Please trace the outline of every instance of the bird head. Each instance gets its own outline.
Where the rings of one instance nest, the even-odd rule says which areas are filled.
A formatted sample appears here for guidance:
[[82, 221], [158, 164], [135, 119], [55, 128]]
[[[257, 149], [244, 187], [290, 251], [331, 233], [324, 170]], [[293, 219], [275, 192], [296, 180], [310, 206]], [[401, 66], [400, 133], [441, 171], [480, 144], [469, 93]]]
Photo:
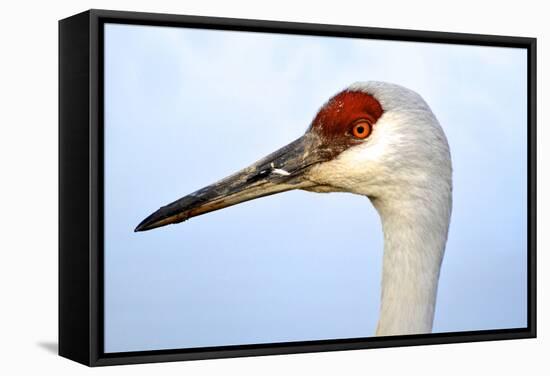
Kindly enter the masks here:
[[389, 200], [418, 195], [429, 195], [432, 188], [439, 185], [450, 187], [451, 171], [449, 148], [444, 134], [437, 120], [424, 100], [415, 92], [397, 85], [373, 81], [354, 84], [332, 97], [321, 107], [303, 136], [251, 165], [213, 184], [203, 188], [159, 209], [144, 220], [136, 227], [135, 231], [144, 231], [170, 224], [178, 223], [193, 217], [253, 199], [294, 189], [299, 189], [316, 192], [349, 192], [367, 196], [374, 200]]

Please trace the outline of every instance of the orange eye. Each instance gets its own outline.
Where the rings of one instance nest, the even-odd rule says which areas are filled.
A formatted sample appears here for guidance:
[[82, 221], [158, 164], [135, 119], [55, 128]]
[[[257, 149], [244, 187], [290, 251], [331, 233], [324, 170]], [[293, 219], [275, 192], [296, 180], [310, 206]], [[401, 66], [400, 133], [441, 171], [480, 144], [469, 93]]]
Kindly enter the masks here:
[[360, 139], [364, 139], [368, 137], [370, 135], [371, 131], [371, 126], [368, 122], [364, 121], [360, 121], [354, 125], [352, 129], [352, 133], [354, 137]]

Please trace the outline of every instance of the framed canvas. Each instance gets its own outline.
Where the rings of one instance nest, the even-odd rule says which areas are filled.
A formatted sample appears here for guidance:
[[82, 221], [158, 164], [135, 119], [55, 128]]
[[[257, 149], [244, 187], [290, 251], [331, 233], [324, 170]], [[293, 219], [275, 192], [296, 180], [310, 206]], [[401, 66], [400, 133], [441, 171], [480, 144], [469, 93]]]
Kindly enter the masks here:
[[536, 39], [528, 38], [96, 10], [91, 10], [59, 21], [59, 354], [89, 366], [526, 338], [536, 337], [535, 151], [536, 139]]

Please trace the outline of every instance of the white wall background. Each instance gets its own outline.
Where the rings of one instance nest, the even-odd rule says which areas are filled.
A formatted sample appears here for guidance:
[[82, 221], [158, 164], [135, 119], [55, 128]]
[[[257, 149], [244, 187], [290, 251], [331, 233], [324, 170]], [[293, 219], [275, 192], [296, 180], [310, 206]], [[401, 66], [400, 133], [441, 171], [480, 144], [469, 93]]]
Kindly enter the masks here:
[[[0, 291], [2, 298], [0, 312], [0, 373], [8, 375], [35, 373], [78, 375], [91, 373], [132, 375], [156, 373], [185, 375], [232, 374], [395, 374], [402, 373], [431, 375], [494, 374], [540, 374], [540, 370], [549, 369], [548, 358], [550, 327], [546, 322], [550, 284], [548, 274], [549, 258], [545, 251], [550, 241], [547, 229], [549, 224], [548, 209], [550, 204], [544, 192], [549, 189], [550, 175], [544, 167], [550, 157], [544, 146], [548, 131], [544, 129], [546, 114], [544, 103], [548, 103], [549, 76], [546, 72], [550, 33], [544, 2], [527, 0], [522, 2], [463, 0], [459, 2], [415, 1], [354, 2], [343, 0], [328, 3], [287, 1], [258, 2], [242, 0], [223, 1], [207, 0], [192, 2], [158, 0], [154, 1], [103, 1], [13, 2], [3, 6], [0, 33], [2, 52], [0, 59], [0, 91], [2, 98], [0, 109], [0, 165], [2, 173], [0, 188], [0, 221], [1, 235]], [[528, 36], [539, 37], [539, 132], [539, 240], [539, 293], [539, 339], [530, 340], [339, 352], [104, 368], [92, 370], [56, 356], [57, 328], [57, 20], [92, 7], [114, 9], [354, 25]]]

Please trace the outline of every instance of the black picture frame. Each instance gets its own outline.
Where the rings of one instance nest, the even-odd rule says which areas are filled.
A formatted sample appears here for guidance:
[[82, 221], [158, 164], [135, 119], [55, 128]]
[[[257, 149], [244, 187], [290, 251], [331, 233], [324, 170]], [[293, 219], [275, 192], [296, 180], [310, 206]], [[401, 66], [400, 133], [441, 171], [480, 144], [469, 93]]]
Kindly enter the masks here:
[[[264, 355], [467, 342], [527, 338], [536, 337], [536, 38], [531, 38], [376, 28], [192, 16], [99, 10], [90, 10], [59, 21], [59, 355], [90, 366]], [[103, 273], [102, 269], [103, 219], [103, 146], [102, 142], [103, 112], [103, 26], [106, 22], [115, 23], [188, 27], [206, 29], [231, 30], [372, 39], [525, 48], [528, 56], [528, 109], [527, 113], [528, 167], [528, 244], [527, 319], [527, 328], [399, 336], [213, 347], [116, 353], [104, 353], [103, 348]]]

